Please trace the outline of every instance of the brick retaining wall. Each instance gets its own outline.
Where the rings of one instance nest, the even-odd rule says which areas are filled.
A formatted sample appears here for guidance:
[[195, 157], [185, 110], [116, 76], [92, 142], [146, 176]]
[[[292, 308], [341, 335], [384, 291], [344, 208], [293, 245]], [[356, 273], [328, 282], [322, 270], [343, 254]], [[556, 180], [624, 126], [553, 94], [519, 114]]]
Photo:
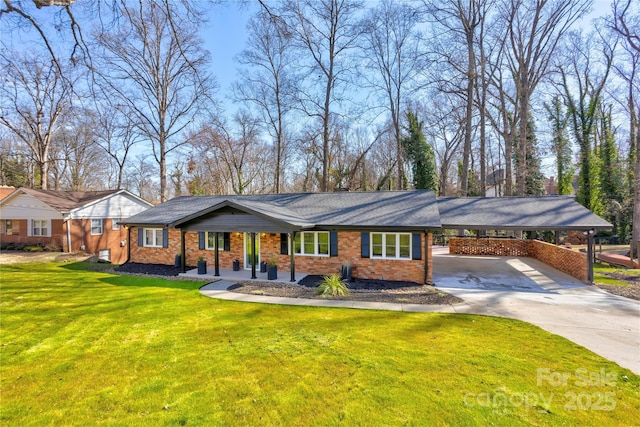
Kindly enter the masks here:
[[586, 254], [548, 243], [536, 240], [481, 238], [461, 238], [451, 237], [449, 243], [450, 254], [467, 255], [483, 255], [529, 257], [540, 260], [546, 264], [582, 281], [588, 281], [587, 272], [588, 262]]

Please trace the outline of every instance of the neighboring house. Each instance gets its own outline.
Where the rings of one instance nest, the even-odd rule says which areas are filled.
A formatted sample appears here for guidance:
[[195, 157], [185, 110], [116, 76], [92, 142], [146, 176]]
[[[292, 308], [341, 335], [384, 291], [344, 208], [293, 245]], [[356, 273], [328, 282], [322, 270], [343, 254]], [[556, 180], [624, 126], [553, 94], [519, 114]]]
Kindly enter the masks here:
[[506, 181], [505, 176], [505, 169], [498, 169], [486, 175], [486, 197], [501, 197], [503, 194]]
[[19, 188], [0, 201], [0, 243], [39, 244], [68, 252], [81, 251], [94, 254], [105, 260], [117, 263], [126, 261], [127, 232], [118, 222], [154, 206], [125, 190], [115, 190], [76, 192]]
[[252, 195], [240, 196], [193, 196], [177, 197], [123, 221], [129, 228], [131, 242], [129, 261], [143, 263], [173, 264], [176, 255], [181, 255], [182, 272], [186, 265], [194, 266], [202, 256], [210, 267], [230, 269], [235, 260], [255, 278], [255, 268], [262, 261], [273, 261], [283, 270], [289, 270], [293, 282], [296, 270], [309, 274], [327, 274], [338, 272], [342, 265], [351, 264], [354, 277], [431, 283], [432, 279], [432, 232], [444, 228], [456, 229], [587, 230], [612, 227], [608, 223], [581, 206], [571, 198], [553, 197], [521, 198], [466, 198], [437, 200], [433, 191], [418, 190], [414, 191], [357, 192]]
[[15, 191], [15, 187], [11, 186], [0, 186], [0, 200], [2, 200]]

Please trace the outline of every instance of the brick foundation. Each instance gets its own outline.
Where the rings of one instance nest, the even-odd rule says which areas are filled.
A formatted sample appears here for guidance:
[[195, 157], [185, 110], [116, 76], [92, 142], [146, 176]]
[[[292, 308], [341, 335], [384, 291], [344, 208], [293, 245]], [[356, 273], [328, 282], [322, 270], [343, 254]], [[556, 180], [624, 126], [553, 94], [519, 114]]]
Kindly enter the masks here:
[[[339, 231], [338, 236], [338, 256], [333, 257], [323, 256], [309, 256], [299, 255], [295, 256], [295, 269], [300, 272], [323, 275], [339, 272], [342, 265], [347, 262], [351, 263], [354, 277], [372, 279], [400, 280], [421, 283], [431, 283], [432, 279], [431, 232], [427, 236], [427, 248], [425, 252], [425, 237], [423, 232], [421, 240], [422, 260], [382, 260], [361, 257], [361, 232]], [[138, 227], [131, 229], [131, 262], [173, 265], [176, 254], [180, 254], [180, 229], [169, 229], [168, 248], [141, 247], [137, 245], [138, 239]], [[260, 261], [268, 262], [272, 257], [281, 270], [289, 270], [291, 256], [280, 253], [280, 233], [260, 233]], [[240, 268], [244, 268], [244, 233], [232, 232], [230, 236], [230, 251], [219, 250], [220, 268], [230, 269], [234, 260], [240, 260]], [[186, 265], [195, 266], [200, 256], [204, 257], [208, 266], [213, 266], [215, 254], [213, 250], [198, 250], [198, 232], [186, 232], [185, 237]], [[428, 274], [425, 279], [425, 257], [428, 264]]]
[[536, 240], [503, 239], [481, 238], [450, 238], [449, 245], [450, 254], [469, 255], [483, 255], [529, 257], [539, 260], [569, 275], [582, 281], [588, 281], [587, 273], [588, 263], [586, 254], [548, 243]]

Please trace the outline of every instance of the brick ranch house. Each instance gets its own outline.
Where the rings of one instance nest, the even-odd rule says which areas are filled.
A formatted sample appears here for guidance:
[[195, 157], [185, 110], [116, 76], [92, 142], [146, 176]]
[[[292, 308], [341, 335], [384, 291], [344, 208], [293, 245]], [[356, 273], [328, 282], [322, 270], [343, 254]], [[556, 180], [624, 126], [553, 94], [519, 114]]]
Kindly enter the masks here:
[[79, 192], [19, 188], [0, 201], [0, 243], [33, 244], [47, 246], [52, 249], [60, 249], [66, 252], [75, 252], [79, 251], [94, 254], [102, 259], [117, 263], [123, 263], [127, 257], [127, 231], [117, 222], [139, 213], [154, 205], [124, 190], [91, 191]]
[[[129, 231], [128, 261], [141, 263], [172, 264], [178, 259], [183, 273], [186, 265], [194, 265], [202, 257], [218, 276], [221, 268], [230, 269], [235, 261], [254, 278], [261, 261], [269, 261], [288, 271], [294, 282], [296, 270], [311, 274], [328, 274], [339, 271], [342, 265], [351, 265], [354, 277], [432, 283], [432, 248], [433, 232], [445, 229], [593, 230], [612, 226], [568, 197], [512, 198], [493, 198], [495, 205], [479, 207], [478, 198], [436, 199], [434, 191], [416, 190], [412, 191], [359, 192], [248, 195], [240, 196], [190, 196], [178, 197], [122, 221]], [[500, 243], [484, 249], [483, 254], [506, 252], [503, 246], [511, 244], [505, 239], [498, 239]], [[522, 251], [516, 256], [532, 256], [535, 252], [550, 253], [556, 249], [529, 249], [528, 242], [526, 253]], [[584, 254], [574, 253], [580, 258], [581, 278], [586, 277], [587, 266]], [[457, 247], [476, 247], [481, 239], [464, 239]]]

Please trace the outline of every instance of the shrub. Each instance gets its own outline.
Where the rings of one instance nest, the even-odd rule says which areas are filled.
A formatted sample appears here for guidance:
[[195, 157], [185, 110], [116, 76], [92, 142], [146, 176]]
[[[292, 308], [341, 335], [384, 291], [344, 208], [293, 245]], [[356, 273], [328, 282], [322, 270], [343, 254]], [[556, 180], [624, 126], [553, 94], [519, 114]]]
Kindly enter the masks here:
[[36, 245], [29, 245], [31, 246], [26, 246], [22, 249], [26, 252], [41, 252], [44, 250], [42, 246]]
[[324, 276], [322, 281], [316, 290], [316, 294], [324, 296], [341, 296], [348, 295], [349, 291], [346, 282], [337, 274], [333, 274], [328, 276]]

